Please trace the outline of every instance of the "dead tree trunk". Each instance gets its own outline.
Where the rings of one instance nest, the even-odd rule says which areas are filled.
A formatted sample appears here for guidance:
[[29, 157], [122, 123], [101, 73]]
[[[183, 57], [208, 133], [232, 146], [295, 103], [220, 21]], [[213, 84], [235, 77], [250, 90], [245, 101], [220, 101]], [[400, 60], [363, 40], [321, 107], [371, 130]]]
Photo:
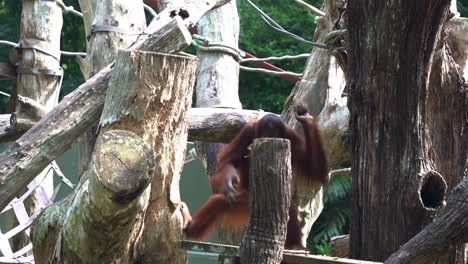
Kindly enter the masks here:
[[[350, 65], [349, 106], [351, 111], [352, 167], [352, 197], [353, 209], [350, 230], [351, 257], [361, 259], [384, 260], [428, 224], [444, 203], [445, 192], [461, 180], [468, 152], [466, 88], [462, 88], [462, 78], [441, 37], [448, 14], [450, 1], [396, 2], [357, 1], [350, 0], [348, 4], [350, 39]], [[462, 245], [457, 245], [431, 259], [431, 263], [463, 263]]]
[[[133, 1], [119, 0], [107, 0], [103, 1], [93, 1], [92, 6], [92, 26], [89, 33], [90, 39], [88, 54], [86, 58], [89, 76], [93, 76], [109, 64], [114, 61], [118, 49], [129, 48], [138, 37], [138, 32], [142, 32], [146, 26], [146, 22], [142, 0]], [[78, 174], [79, 175], [86, 171], [90, 161], [96, 139], [96, 135], [97, 123], [91, 127], [78, 139], [79, 149]]]
[[[57, 208], [39, 218], [35, 224], [35, 251], [52, 254], [51, 245], [62, 250], [58, 253], [62, 259], [58, 259], [53, 255], [43, 255], [40, 260], [46, 261], [52, 258], [58, 263], [134, 263], [139, 261], [148, 262], [147, 256], [158, 263], [179, 262], [186, 255], [177, 250], [182, 227], [181, 216], [177, 207], [179, 201], [178, 178], [183, 162], [187, 129], [186, 112], [189, 106], [195, 77], [196, 60], [185, 57], [133, 51], [121, 51], [118, 55], [115, 68], [100, 123], [99, 144], [89, 176], [89, 180], [83, 183], [68, 203], [53, 205]], [[60, 221], [64, 223], [62, 228], [55, 226], [52, 220], [53, 214], [57, 209], [64, 212]], [[49, 227], [60, 231], [54, 235], [46, 234]], [[152, 253], [157, 253], [162, 261], [158, 261]], [[151, 188], [146, 187], [152, 178]], [[85, 199], [84, 204], [75, 202]], [[57, 239], [57, 235], [60, 245], [54, 244]], [[88, 207], [86, 201], [91, 201]], [[150, 155], [154, 150], [155, 156]]]
[[264, 138], [262, 139], [255, 139], [253, 145], [251, 153], [252, 158], [251, 162], [249, 182], [249, 204], [250, 212], [249, 223], [241, 242], [240, 249], [240, 253], [241, 263], [248, 264], [278, 264], [282, 262], [284, 244], [286, 237], [288, 219], [291, 196], [291, 181], [292, 177], [290, 145], [289, 140], [281, 139]]
[[149, 146], [137, 135], [128, 131], [120, 130], [114, 130], [103, 134], [98, 142], [94, 159], [87, 174], [87, 179], [77, 190], [74, 195], [63, 201], [46, 208], [44, 212], [33, 224], [32, 234], [35, 263], [129, 263], [131, 248], [128, 241], [132, 236], [134, 226], [140, 222], [149, 197], [149, 193], [146, 188], [150, 182], [155, 166], [153, 152]]
[[[301, 81], [296, 84], [285, 104], [285, 107], [281, 115], [283, 119], [300, 133], [304, 133], [302, 128], [295, 118], [293, 107], [298, 102], [304, 103], [315, 117], [318, 117], [322, 133], [328, 153], [330, 166], [332, 168], [351, 158], [349, 151], [343, 143], [348, 127], [349, 112], [346, 106], [346, 98], [341, 97], [345, 84], [345, 75], [339, 66], [335, 58], [326, 50], [314, 48], [309, 58]], [[297, 194], [292, 202], [298, 206], [300, 221], [302, 228], [302, 242], [304, 247], [313, 224], [320, 214], [323, 208], [322, 196], [323, 192], [321, 186], [316, 186], [315, 190], [306, 189], [298, 185], [295, 190]], [[324, 11], [326, 15], [317, 18], [317, 27], [314, 34], [314, 41], [323, 43], [327, 42], [328, 34], [332, 31], [340, 29], [343, 25], [343, 14], [346, 2], [342, 0], [325, 0], [324, 5]]]
[[[197, 56], [200, 60], [198, 71], [196, 87], [196, 106], [207, 108], [227, 108], [242, 109], [238, 93], [239, 77], [239, 66], [236, 58], [231, 55], [224, 52], [217, 51], [205, 51], [198, 49]], [[198, 33], [205, 38], [212, 44], [218, 43], [238, 49], [239, 30], [240, 26], [236, 3], [237, 2], [233, 1], [221, 7], [211, 11], [201, 18], [197, 25]], [[223, 144], [211, 142], [195, 142], [195, 146], [197, 153], [201, 160], [209, 177], [216, 171], [216, 157]], [[222, 243], [239, 245], [242, 232], [233, 230], [228, 227], [218, 227], [219, 241]]]
[[[19, 48], [15, 50], [17, 61], [13, 62], [17, 65], [17, 94], [12, 96], [16, 99], [15, 113], [12, 114], [16, 120], [26, 120], [31, 123], [35, 123], [56, 106], [58, 102], [63, 71], [60, 66], [60, 38], [63, 21], [62, 16], [62, 9], [54, 2], [22, 0], [22, 4], [20, 42]], [[53, 172], [48, 165], [44, 170], [38, 173], [35, 181], [42, 182], [41, 186], [47, 196], [51, 197], [54, 189], [53, 182]], [[25, 202], [26, 209], [30, 215], [37, 211], [42, 210], [41, 205], [38, 197], [30, 196]], [[29, 243], [29, 238], [24, 234], [13, 237], [12, 241], [13, 247], [17, 250], [25, 246]], [[15, 130], [24, 132], [25, 129], [20, 127], [19, 123], [15, 123]], [[16, 217], [13, 222], [16, 222]]]
[[[100, 114], [102, 107], [111, 71], [110, 65], [85, 83], [62, 101], [52, 112], [47, 115], [19, 139], [16, 143], [0, 154], [0, 208], [5, 207], [18, 192], [28, 184], [38, 172], [44, 168], [48, 163], [62, 153], [76, 140], [77, 136], [84, 132]], [[184, 21], [178, 16], [172, 18], [171, 14], [173, 10], [164, 10], [154, 19], [147, 29], [148, 34], [154, 34], [141, 36], [132, 47], [136, 49], [149, 50], [155, 50], [169, 53], [179, 51], [190, 43], [190, 36], [185, 26], [197, 21], [202, 14], [215, 7], [224, 4], [226, 0], [205, 0], [202, 6], [199, 1], [195, 2], [188, 1], [184, 10], [190, 15]], [[71, 109], [77, 108], [83, 114], [78, 116], [73, 115]], [[92, 97], [98, 97], [97, 104], [88, 104], [93, 101]]]

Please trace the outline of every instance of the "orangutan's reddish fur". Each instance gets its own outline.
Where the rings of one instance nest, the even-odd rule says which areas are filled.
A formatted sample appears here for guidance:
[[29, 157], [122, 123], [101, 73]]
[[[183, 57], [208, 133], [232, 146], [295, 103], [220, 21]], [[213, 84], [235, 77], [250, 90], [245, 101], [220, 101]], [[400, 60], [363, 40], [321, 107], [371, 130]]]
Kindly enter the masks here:
[[[238, 227], [247, 225], [249, 211], [248, 202], [249, 184], [250, 152], [249, 147], [255, 138], [268, 137], [289, 139], [291, 143], [291, 159], [293, 171], [293, 187], [296, 179], [302, 184], [311, 187], [318, 184], [326, 184], [329, 179], [328, 163], [325, 151], [316, 120], [309, 114], [303, 104], [295, 107], [296, 118], [302, 125], [304, 132], [304, 138], [293, 129], [284, 123], [278, 116], [269, 114], [257, 121], [248, 123], [232, 141], [223, 147], [218, 155], [217, 170], [210, 178], [210, 183], [215, 194], [211, 196], [202, 208], [192, 217], [187, 210], [183, 210], [185, 226], [184, 231], [189, 239], [201, 240], [207, 237], [218, 223], [234, 227]], [[301, 240], [301, 231], [299, 223], [297, 209], [294, 205], [289, 208], [290, 218], [287, 229], [285, 248], [292, 249], [302, 249]]]

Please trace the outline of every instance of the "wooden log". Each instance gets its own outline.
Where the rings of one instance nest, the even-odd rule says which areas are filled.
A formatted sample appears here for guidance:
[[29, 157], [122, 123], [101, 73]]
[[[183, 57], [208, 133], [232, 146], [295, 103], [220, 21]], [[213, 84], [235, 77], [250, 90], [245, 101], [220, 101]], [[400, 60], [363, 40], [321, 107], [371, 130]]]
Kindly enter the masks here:
[[[183, 248], [194, 252], [207, 253], [214, 257], [218, 257], [218, 263], [229, 264], [235, 264], [240, 263], [239, 251], [239, 247], [231, 245], [217, 244], [213, 243], [183, 240], [181, 243]], [[285, 249], [283, 256], [283, 261], [280, 263], [287, 264], [382, 264], [382, 262], [375, 262], [351, 259], [333, 257], [314, 255], [305, 255], [289, 253]]]
[[[143, 0], [128, 1], [124, 0], [104, 0], [102, 1], [93, 1], [91, 6], [92, 14], [92, 26], [113, 26], [129, 32], [135, 32], [135, 34], [124, 34], [117, 32], [108, 31], [90, 32], [89, 48], [87, 50], [86, 62], [87, 67], [86, 72], [88, 77], [93, 76], [115, 60], [118, 49], [125, 49], [130, 47], [136, 40], [138, 36], [137, 32], [142, 32], [146, 27], [146, 20], [143, 7]], [[83, 172], [87, 170], [90, 161], [96, 140], [96, 131], [98, 123], [96, 119], [96, 123], [85, 132], [78, 140], [79, 149], [78, 170], [78, 175], [82, 175]]]
[[192, 141], [217, 142], [228, 143], [243, 127], [247, 122], [258, 119], [265, 113], [260, 111], [252, 110], [229, 109], [219, 108], [191, 108], [189, 112], [189, 140]]
[[331, 238], [330, 237], [331, 256], [335, 257], [344, 258], [350, 257], [349, 256], [349, 235], [342, 235], [338, 236], [335, 236]]
[[240, 253], [241, 263], [250, 264], [279, 264], [283, 258], [283, 249], [286, 236], [291, 196], [291, 182], [292, 176], [290, 144], [289, 140], [268, 138], [254, 139], [251, 155], [251, 162], [249, 182], [249, 204], [250, 208], [249, 223], [240, 246]]
[[[197, 56], [200, 60], [196, 85], [196, 107], [228, 108], [241, 109], [242, 107], [239, 97], [238, 91], [239, 87], [239, 65], [235, 57], [224, 52], [204, 51], [198, 48]], [[197, 26], [198, 34], [202, 36], [211, 43], [218, 43], [238, 49], [239, 28], [240, 27], [236, 1], [233, 1], [221, 7], [209, 12], [201, 18]], [[208, 178], [215, 172], [216, 168], [217, 154], [224, 145], [219, 143], [198, 141], [200, 142], [195, 142], [195, 148], [198, 156], [205, 168]], [[218, 230], [219, 241], [228, 244], [239, 244], [243, 229], [232, 230], [231, 228], [220, 226]]]
[[[10, 58], [16, 66], [17, 79], [10, 99], [11, 106], [15, 112], [11, 124], [12, 129], [20, 131], [27, 129], [57, 105], [64, 71], [60, 67], [60, 40], [63, 21], [62, 10], [55, 2], [22, 0], [20, 38], [19, 44]], [[48, 166], [37, 172], [36, 176], [42, 179], [41, 186], [47, 196], [51, 197], [54, 191], [53, 178], [53, 170]], [[30, 242], [27, 232], [23, 232], [11, 239], [13, 251], [18, 251]], [[34, 212], [42, 210], [42, 206], [36, 195], [31, 195], [25, 201], [25, 206], [28, 212]], [[13, 215], [12, 221], [5, 221], [11, 224], [17, 222]], [[24, 121], [29, 121], [28, 126], [22, 126]], [[22, 192], [27, 191], [24, 187]]]
[[121, 51], [119, 53], [130, 53], [126, 60], [121, 60], [115, 66], [123, 68], [111, 81], [112, 90], [107, 97], [100, 124], [102, 130], [126, 128], [142, 136], [155, 152], [157, 163], [150, 192], [150, 198], [143, 222], [144, 229], [142, 233], [135, 258], [144, 263], [186, 263], [186, 257], [178, 243], [182, 236], [182, 216], [177, 207], [180, 203], [179, 184], [180, 173], [184, 164], [187, 135], [187, 112], [191, 104], [197, 60], [190, 57], [137, 52]]
[[[0, 155], [0, 208], [4, 207], [13, 199], [15, 195], [31, 181], [35, 175], [54, 159], [61, 154], [100, 116], [113, 65], [109, 65], [69, 95], [51, 112], [47, 115], [13, 145]], [[153, 27], [159, 32], [182, 31], [187, 29], [180, 29], [181, 22], [179, 16], [175, 18], [156, 20]], [[180, 50], [188, 46], [188, 43], [179, 41], [181, 39], [165, 38], [166, 34], [159, 39], [151, 39], [147, 40], [166, 43], [160, 52], [166, 52], [172, 50]], [[215, 1], [212, 1], [212, 5], [201, 9], [205, 12], [215, 5]], [[145, 42], [141, 40], [132, 47], [137, 48]], [[78, 110], [79, 115], [73, 115], [77, 113], [73, 109]], [[158, 21], [166, 24], [158, 25]]]
[[47, 208], [34, 223], [32, 229], [34, 254], [36, 263], [52, 263], [48, 260], [55, 259], [54, 263], [119, 263], [129, 259], [129, 248], [127, 244], [135, 224], [141, 217], [149, 197], [149, 192], [145, 191], [151, 180], [155, 167], [155, 161], [153, 151], [145, 141], [134, 133], [122, 130], [114, 130], [104, 133], [97, 144], [94, 159], [87, 174], [88, 178], [70, 198], [61, 203], [57, 203]]
[[[191, 108], [189, 111], [189, 134], [188, 136], [190, 141], [219, 142], [227, 143], [233, 139], [233, 138], [247, 122], [256, 120], [266, 113], [271, 114], [271, 113], [254, 110], [243, 110], [216, 108]], [[8, 138], [4, 138], [8, 135], [19, 137], [17, 131], [10, 132], [10, 115], [6, 114], [7, 115], [0, 115], [0, 142], [7, 142]], [[69, 110], [70, 116], [81, 115], [82, 109], [77, 108]], [[37, 123], [35, 123], [19, 120], [20, 127], [31, 127]], [[103, 98], [97, 97], [88, 99], [95, 104], [100, 100], [104, 100]], [[75, 120], [68, 120], [68, 122], [79, 122], [79, 119]], [[56, 135], [49, 135], [51, 141]], [[93, 114], [93, 118], [97, 120], [98, 116]], [[62, 119], [62, 117], [57, 117], [57, 119]], [[63, 120], [63, 122], [67, 122], [67, 120]]]

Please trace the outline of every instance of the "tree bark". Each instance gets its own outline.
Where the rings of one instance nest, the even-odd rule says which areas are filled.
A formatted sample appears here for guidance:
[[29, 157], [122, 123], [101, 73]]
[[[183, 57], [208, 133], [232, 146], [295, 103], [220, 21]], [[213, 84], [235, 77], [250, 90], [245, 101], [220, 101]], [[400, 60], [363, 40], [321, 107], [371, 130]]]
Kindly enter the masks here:
[[149, 193], [147, 187], [151, 181], [155, 166], [153, 151], [142, 139], [132, 132], [121, 130], [113, 130], [101, 135], [100, 140], [97, 145], [94, 159], [87, 174], [88, 178], [68, 199], [48, 207], [34, 223], [32, 231], [34, 255], [36, 263], [129, 263], [132, 248], [127, 241], [133, 236], [134, 225], [140, 222], [149, 197]]
[[[150, 253], [156, 251], [165, 258], [163, 263], [174, 262], [179, 263], [186, 255], [177, 250], [182, 228], [181, 216], [177, 207], [179, 201], [178, 176], [183, 164], [183, 156], [185, 149], [186, 127], [186, 111], [189, 106], [195, 77], [196, 60], [185, 57], [135, 51], [119, 51], [117, 60], [99, 126], [100, 130], [98, 138], [102, 141], [114, 140], [116, 145], [101, 155], [99, 150], [94, 158], [95, 169], [91, 171], [89, 179], [76, 192], [77, 197], [71, 200], [84, 200], [83, 194], [96, 205], [88, 209], [79, 205], [64, 215], [70, 215], [65, 220], [61, 255], [68, 257], [72, 255], [83, 261], [74, 263], [86, 263], [88, 258], [94, 258], [89, 262], [110, 263], [120, 262], [126, 263], [138, 261], [149, 262], [146, 258], [157, 259]], [[142, 139], [142, 144], [132, 145], [136, 140], [119, 138], [113, 139], [108, 134], [118, 132]], [[94, 178], [101, 182], [106, 179], [104, 191], [100, 188], [93, 189]], [[41, 222], [48, 224], [50, 215], [37, 220], [39, 226]], [[150, 169], [144, 170], [130, 167], [135, 164]], [[38, 240], [37, 248], [50, 243]], [[142, 155], [138, 152], [152, 153], [152, 148], [156, 156]], [[38, 231], [38, 237], [44, 237], [42, 229]], [[146, 188], [151, 178], [153, 179], [151, 188]], [[143, 145], [148, 146], [149, 151], [144, 151]], [[127, 172], [138, 172], [139, 178], [133, 174]], [[106, 206], [97, 206], [98, 202], [102, 203]], [[75, 223], [81, 223], [81, 227], [77, 227]], [[116, 163], [123, 166], [110, 166]], [[57, 239], [49, 236], [53, 242]], [[97, 178], [92, 174], [97, 172]], [[119, 178], [115, 174], [124, 176]], [[103, 234], [97, 236], [95, 232]], [[166, 228], [160, 229], [163, 224]], [[156, 233], [162, 234], [159, 238]], [[96, 166], [104, 164], [108, 166]]]
[[[51, 110], [57, 105], [63, 71], [60, 67], [60, 38], [63, 21], [61, 8], [56, 3], [52, 2], [23, 0], [22, 5], [20, 39], [20, 48], [16, 50], [17, 54], [17, 76], [15, 100], [15, 111], [14, 115], [16, 120], [27, 120], [36, 121], [43, 117], [45, 113]], [[41, 186], [49, 198], [51, 197], [54, 189], [53, 180], [53, 172], [48, 165], [43, 171], [38, 171], [37, 178], [32, 181], [42, 180]], [[37, 211], [42, 210], [40, 202], [34, 193], [24, 201], [26, 209], [30, 215]], [[15, 252], [25, 246], [30, 242], [25, 232], [11, 238], [12, 247]], [[41, 74], [32, 74], [30, 69], [41, 70], [47, 70], [54, 71], [61, 74], [61, 76]], [[15, 215], [11, 215], [7, 221], [7, 225], [15, 226], [17, 222]], [[16, 130], [24, 130], [17, 126]], [[23, 188], [22, 192], [26, 192], [27, 188]], [[41, 48], [35, 48], [38, 44]], [[35, 44], [32, 47], [29, 43]]]
[[[302, 134], [302, 126], [295, 120], [293, 106], [299, 102], [304, 103], [311, 112], [313, 116], [318, 117], [321, 130], [328, 151], [330, 167], [334, 167], [350, 159], [349, 149], [342, 143], [347, 134], [349, 113], [346, 104], [346, 98], [341, 97], [345, 84], [345, 75], [339, 66], [335, 58], [326, 50], [314, 48], [307, 62], [302, 80], [296, 84], [286, 102], [281, 117], [297, 131]], [[313, 224], [320, 214], [323, 208], [322, 196], [324, 191], [320, 185], [313, 190], [299, 185], [295, 189], [297, 194], [292, 202], [298, 206], [300, 220], [302, 227], [302, 242], [304, 247]], [[328, 32], [343, 28], [343, 13], [345, 9], [345, 0], [325, 0], [324, 5], [324, 11], [327, 16], [317, 17], [317, 27], [313, 36], [314, 41], [325, 43], [328, 37]]]
[[[189, 140], [193, 141], [216, 142], [221, 142], [226, 143], [231, 141], [247, 122], [258, 119], [260, 115], [265, 114], [265, 112], [254, 110], [242, 110], [215, 108], [191, 108], [189, 111]], [[11, 115], [0, 115], [0, 137], [5, 137], [0, 142], [4, 142], [12, 137], [17, 137], [21, 136], [17, 132], [11, 131], [10, 121]], [[90, 104], [103, 104], [105, 97], [94, 97], [95, 90], [94, 89], [85, 96]], [[72, 122], [81, 123], [82, 118], [65, 120], [61, 116], [57, 116], [53, 119], [66, 123], [71, 130], [78, 129], [78, 127], [73, 126]], [[18, 126], [31, 128], [37, 123], [21, 119], [16, 121]], [[71, 116], [81, 116], [81, 112], [86, 110], [78, 107], [68, 111]], [[91, 116], [96, 121], [99, 117], [99, 112], [92, 111]], [[55, 135], [51, 134], [49, 135], [45, 134], [44, 136], [49, 138], [48, 140], [55, 141]], [[93, 80], [90, 84], [91, 86], [98, 85], [100, 81], [96, 82]], [[68, 143], [60, 142], [55, 142], [55, 144], [60, 146]], [[83, 99], [73, 98], [71, 104], [75, 104], [74, 100], [81, 100]]]
[[[105, 25], [115, 27], [134, 32], [143, 32], [146, 26], [146, 22], [142, 0], [133, 1], [119, 0], [106, 0], [104, 1], [93, 1], [91, 6], [92, 14], [91, 18], [92, 27]], [[137, 34], [123, 34], [115, 32], [93, 32], [89, 31], [90, 41], [86, 60], [88, 67], [89, 76], [93, 76], [109, 64], [114, 61], [118, 49], [127, 48], [131, 46], [138, 36]], [[87, 169], [89, 165], [96, 140], [96, 135], [97, 123], [96, 123], [86, 131], [78, 140], [79, 149], [78, 166], [78, 175], [82, 175]]]
[[[200, 60], [198, 71], [196, 86], [196, 106], [207, 108], [228, 108], [241, 109], [242, 107], [238, 94], [239, 74], [239, 66], [237, 61], [232, 55], [220, 52], [217, 52], [197, 50], [197, 56]], [[236, 4], [235, 0], [217, 9], [211, 11], [201, 18], [197, 25], [198, 33], [205, 38], [211, 43], [220, 43], [234, 48], [238, 48], [239, 29], [240, 27]], [[216, 168], [217, 155], [223, 144], [211, 142], [195, 142], [195, 146], [198, 156], [202, 162], [209, 178], [215, 172]], [[218, 230], [219, 238], [220, 243], [239, 245], [240, 239], [239, 232], [226, 227], [221, 226]]]
[[[445, 192], [460, 181], [466, 163], [468, 143], [466, 137], [467, 115], [466, 89], [462, 88], [462, 79], [443, 43], [442, 34], [451, 1], [397, 2], [353, 1], [349, 0], [348, 5], [350, 41], [349, 66], [349, 107], [351, 111], [352, 169], [352, 217], [350, 227], [350, 243], [351, 257], [361, 259], [383, 260], [428, 224], [444, 203]], [[431, 259], [431, 263], [463, 263], [462, 245], [457, 245]]]
[[[62, 101], [55, 110], [47, 115], [13, 145], [0, 155], [0, 208], [5, 207], [18, 192], [28, 184], [38, 172], [44, 168], [49, 162], [62, 153], [76, 140], [76, 136], [84, 132], [101, 112], [103, 99], [99, 100], [100, 104], [89, 105], [91, 96], [104, 98], [110, 76], [111, 69], [110, 65], [88, 81]], [[176, 52], [188, 46], [188, 39], [189, 33], [183, 24], [190, 23], [215, 6], [224, 3], [220, 1], [211, 1], [206, 4], [194, 3], [187, 7], [187, 11], [192, 16], [183, 21], [177, 16], [171, 19], [169, 10], [162, 11], [160, 15], [148, 26], [147, 32], [153, 32], [151, 38], [145, 35], [139, 38], [132, 48], [137, 49], [141, 47], [150, 47], [162, 52]], [[81, 110], [83, 111], [81, 116], [72, 116], [69, 110], [82, 105]], [[79, 122], [65, 122], [69, 119], [74, 120], [83, 119]], [[63, 142], [60, 146], [52, 145], [56, 142]], [[173, 32], [180, 32], [175, 39]], [[49, 133], [55, 136], [50, 138]], [[50, 129], [56, 125], [55, 130]], [[79, 105], [72, 106], [71, 103]], [[148, 46], [149, 42], [154, 43]], [[62, 123], [53, 123], [58, 121]]]
[[[144, 61], [147, 63], [152, 62], [151, 67], [147, 67], [147, 74], [152, 76], [156, 81], [150, 82], [141, 78], [142, 86], [147, 89], [127, 92], [123, 88], [127, 87], [124, 80], [141, 79], [139, 74], [130, 74], [120, 81], [119, 89], [124, 95], [125, 101], [119, 101], [118, 97], [108, 98], [114, 101], [115, 105], [123, 105], [124, 111], [113, 111], [112, 106], [105, 108], [103, 113], [109, 112], [106, 118], [101, 118], [101, 124], [109, 124], [112, 129], [117, 128], [111, 123], [116, 119], [122, 117], [129, 127], [136, 121], [148, 126], [153, 125], [155, 130], [144, 137], [152, 146], [156, 153], [156, 160], [157, 164], [151, 188], [151, 194], [148, 207], [145, 214], [143, 231], [137, 247], [138, 260], [144, 263], [185, 263], [185, 252], [180, 249], [179, 242], [182, 237], [182, 216], [178, 207], [180, 203], [179, 184], [179, 178], [184, 162], [187, 134], [187, 112], [191, 103], [192, 91], [195, 80], [196, 60], [191, 58], [178, 56], [158, 56], [154, 58], [149, 57]], [[146, 107], [153, 111], [142, 112]], [[143, 61], [139, 64], [144, 65]]]
[[[468, 223], [465, 216], [468, 215], [468, 183], [467, 175], [465, 172], [464, 179], [450, 194], [448, 198], [447, 205], [440, 213], [431, 224], [427, 226], [419, 233], [390, 256], [385, 262], [391, 264], [395, 263], [402, 264], [409, 263], [413, 264], [426, 263], [430, 263], [439, 256], [445, 254], [449, 250], [453, 250], [454, 245], [461, 245], [468, 241]], [[463, 255], [464, 247], [462, 245], [460, 253]], [[466, 263], [462, 257], [459, 263]], [[454, 262], [446, 262], [449, 263], [456, 263]]]
[[278, 264], [282, 262], [284, 244], [286, 237], [288, 218], [289, 220], [289, 210], [291, 199], [291, 181], [292, 177], [290, 144], [289, 140], [281, 139], [264, 138], [254, 140], [251, 153], [251, 162], [249, 182], [249, 206], [250, 210], [248, 226], [242, 240], [240, 247], [240, 253], [241, 263], [270, 264]]

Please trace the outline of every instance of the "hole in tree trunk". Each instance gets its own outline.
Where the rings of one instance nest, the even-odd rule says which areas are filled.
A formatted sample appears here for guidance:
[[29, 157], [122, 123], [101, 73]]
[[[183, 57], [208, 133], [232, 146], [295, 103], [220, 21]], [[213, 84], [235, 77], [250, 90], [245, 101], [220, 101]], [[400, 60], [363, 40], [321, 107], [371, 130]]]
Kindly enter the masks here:
[[436, 209], [444, 204], [444, 199], [447, 189], [447, 185], [444, 179], [438, 172], [434, 171], [429, 171], [422, 176], [420, 188], [419, 192], [421, 200], [425, 208], [430, 209]]

